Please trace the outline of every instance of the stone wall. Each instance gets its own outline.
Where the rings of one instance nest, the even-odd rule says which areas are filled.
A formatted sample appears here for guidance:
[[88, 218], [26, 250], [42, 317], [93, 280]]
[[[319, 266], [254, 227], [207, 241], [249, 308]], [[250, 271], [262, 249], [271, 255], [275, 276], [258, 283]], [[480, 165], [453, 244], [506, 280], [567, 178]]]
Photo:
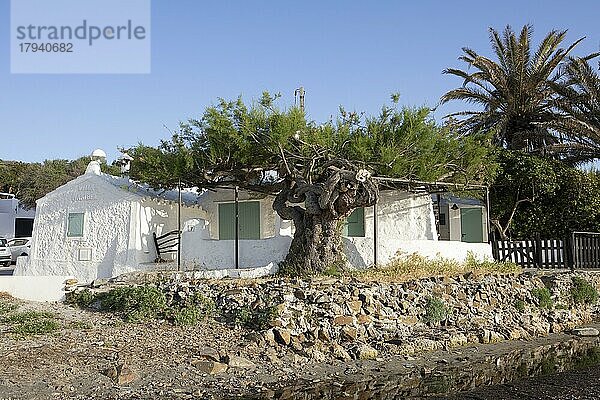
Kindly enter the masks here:
[[[526, 273], [520, 274], [475, 276], [471, 274], [449, 278], [430, 278], [404, 283], [367, 283], [334, 279], [304, 280], [273, 279], [257, 281], [211, 281], [188, 279], [185, 273], [161, 275], [157, 282], [175, 301], [197, 291], [213, 299], [222, 315], [232, 315], [244, 308], [260, 313], [270, 306], [276, 308], [278, 316], [272, 323], [274, 328], [261, 332], [261, 340], [276, 346], [289, 346], [304, 355], [318, 358], [327, 352], [343, 359], [367, 357], [363, 354], [377, 354], [377, 349], [402, 354], [459, 346], [469, 343], [485, 343], [507, 340], [525, 339], [571, 329], [598, 316], [599, 306], [575, 305], [570, 294], [573, 273], [555, 273], [544, 276]], [[427, 322], [427, 308], [431, 298], [438, 298], [448, 309], [448, 317], [439, 323]], [[556, 305], [551, 309], [541, 309], [532, 290], [548, 287]], [[600, 284], [600, 275], [592, 273], [576, 273], [598, 288]]]

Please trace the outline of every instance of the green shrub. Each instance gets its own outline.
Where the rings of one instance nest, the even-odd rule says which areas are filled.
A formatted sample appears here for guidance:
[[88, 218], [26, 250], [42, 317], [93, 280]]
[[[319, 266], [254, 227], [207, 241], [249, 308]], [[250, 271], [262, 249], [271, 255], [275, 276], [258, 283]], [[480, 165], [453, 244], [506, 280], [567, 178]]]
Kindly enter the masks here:
[[574, 276], [572, 280], [573, 285], [571, 289], [571, 294], [573, 299], [575, 303], [580, 304], [593, 304], [597, 302], [599, 295], [597, 289], [587, 281], [582, 278]]
[[200, 321], [205, 320], [213, 315], [216, 307], [212, 299], [205, 297], [199, 292], [195, 292], [194, 294], [186, 298], [182, 305], [178, 308], [173, 306], [169, 311], [170, 317], [176, 325], [195, 325]]
[[13, 333], [24, 336], [37, 335], [48, 334], [54, 332], [60, 328], [60, 324], [56, 320], [52, 319], [39, 319], [37, 320], [32, 320], [17, 324], [12, 329]]
[[55, 319], [55, 315], [49, 312], [27, 311], [12, 314], [5, 318], [5, 321], [12, 325], [12, 332], [19, 335], [25, 336], [46, 334], [54, 332], [60, 328], [60, 324]]
[[129, 286], [112, 289], [107, 292], [97, 294], [97, 297], [100, 301], [100, 309], [105, 311], [115, 312], [121, 315], [128, 322], [140, 322], [157, 318], [165, 313], [166, 309], [166, 298], [163, 292], [154, 286]]
[[538, 304], [539, 308], [552, 309], [554, 304], [549, 289], [544, 287], [545, 288], [536, 288], [531, 291], [532, 295], [538, 300]]
[[0, 318], [4, 315], [8, 314], [18, 308], [19, 307], [15, 304], [11, 302], [7, 301], [3, 299], [0, 299]]
[[521, 313], [523, 313], [525, 310], [525, 303], [523, 300], [517, 299], [514, 304], [515, 309]]
[[67, 299], [67, 303], [76, 305], [81, 308], [89, 308], [97, 300], [97, 296], [89, 289], [85, 289], [78, 292], [74, 292], [68, 295]]
[[322, 272], [322, 275], [330, 277], [339, 277], [343, 274], [342, 273], [338, 267], [339, 266], [333, 265], [332, 265]]
[[260, 307], [258, 308], [252, 309], [248, 306], [244, 306], [235, 310], [232, 316], [233, 321], [236, 325], [240, 325], [253, 330], [264, 330], [270, 328], [274, 319], [278, 317], [278, 312], [275, 306]]
[[437, 324], [447, 319], [449, 314], [449, 309], [442, 300], [437, 297], [429, 297], [426, 304], [425, 309], [425, 313], [424, 320], [426, 323]]

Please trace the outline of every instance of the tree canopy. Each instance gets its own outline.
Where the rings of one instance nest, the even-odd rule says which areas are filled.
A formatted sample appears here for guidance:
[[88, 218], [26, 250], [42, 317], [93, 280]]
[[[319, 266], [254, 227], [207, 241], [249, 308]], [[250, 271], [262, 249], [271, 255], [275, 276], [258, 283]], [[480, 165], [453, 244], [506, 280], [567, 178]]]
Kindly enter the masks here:
[[442, 103], [457, 100], [464, 101], [475, 108], [450, 114], [458, 130], [467, 136], [487, 132], [493, 134], [499, 168], [497, 176], [491, 187], [491, 218], [500, 237], [527, 238], [537, 235], [545, 237], [559, 237], [569, 230], [600, 229], [598, 195], [600, 183], [597, 172], [584, 172], [574, 167], [600, 157], [600, 80], [590, 63], [599, 53], [578, 57], [571, 54], [583, 38], [562, 48], [567, 31], [553, 30], [545, 36], [533, 52], [532, 45], [532, 27], [526, 24], [517, 35], [509, 25], [501, 34], [493, 28], [488, 29], [494, 58], [486, 57], [469, 48], [463, 48], [463, 56], [459, 57], [473, 70], [446, 69], [444, 73], [462, 78], [463, 85], [446, 93], [441, 98]]
[[293, 220], [296, 229], [290, 252], [285, 263], [294, 273], [319, 272], [341, 261], [339, 221], [349, 215], [355, 208], [374, 205], [378, 198], [379, 186], [376, 177], [390, 177], [417, 180], [439, 180], [461, 183], [481, 183], [493, 175], [494, 163], [489, 150], [489, 139], [482, 135], [462, 136], [447, 126], [436, 126], [427, 108], [400, 108], [385, 105], [377, 116], [369, 116], [340, 109], [337, 119], [320, 123], [308, 120], [299, 108], [279, 109], [275, 97], [265, 92], [260, 100], [247, 105], [241, 98], [233, 101], [221, 100], [217, 105], [207, 108], [200, 119], [193, 119], [181, 124], [170, 140], [163, 141], [157, 148], [140, 145], [130, 151], [134, 158], [131, 176], [159, 187], [173, 187], [179, 179], [186, 185], [204, 188], [232, 185], [275, 195], [273, 207], [283, 219]]
[[[58, 159], [52, 160], [46, 160], [40, 163], [29, 163], [17, 161], [4, 161], [0, 160], [0, 191], [5, 193], [14, 194], [26, 208], [31, 208], [35, 206], [36, 201], [52, 191], [84, 173], [87, 166], [90, 160], [89, 157], [82, 157], [75, 160]], [[106, 172], [115, 172], [115, 167], [104, 165], [103, 168]]]
[[494, 224], [502, 237], [530, 239], [538, 235], [543, 238], [554, 239], [562, 238], [571, 231], [600, 231], [600, 175], [595, 171], [583, 171], [569, 166], [559, 161], [521, 152], [501, 150], [497, 160], [501, 166], [495, 182], [490, 191], [492, 208], [491, 212]]
[[[460, 130], [468, 134], [475, 132], [493, 132], [496, 144], [507, 149], [531, 151], [541, 154], [551, 152], [561, 159], [576, 163], [582, 161], [581, 157], [570, 159], [574, 154], [571, 150], [576, 146], [572, 140], [585, 134], [575, 125], [566, 123], [569, 117], [565, 109], [557, 106], [560, 104], [572, 104], [579, 101], [578, 91], [573, 88], [573, 79], [575, 69], [566, 67], [570, 60], [569, 56], [573, 50], [584, 38], [579, 39], [565, 48], [561, 47], [568, 31], [553, 30], [544, 37], [534, 52], [531, 43], [533, 28], [525, 24], [518, 35], [508, 25], [501, 34], [493, 28], [489, 29], [490, 41], [495, 60], [482, 55], [467, 47], [463, 48], [463, 54], [459, 59], [465, 62], [473, 71], [450, 68], [442, 72], [464, 79], [462, 86], [445, 93], [441, 99], [442, 103], [459, 100], [475, 105], [476, 109], [457, 112], [450, 116], [461, 118], [457, 125]], [[598, 54], [585, 57], [590, 60]]]

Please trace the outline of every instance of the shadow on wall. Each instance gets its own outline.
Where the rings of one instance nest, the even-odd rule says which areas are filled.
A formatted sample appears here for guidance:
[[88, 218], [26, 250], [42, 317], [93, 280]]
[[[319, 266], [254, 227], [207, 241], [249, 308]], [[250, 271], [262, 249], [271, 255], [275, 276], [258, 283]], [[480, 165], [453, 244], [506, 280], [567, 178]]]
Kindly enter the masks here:
[[146, 208], [146, 213], [148, 210], [150, 215], [148, 220], [148, 233], [142, 236], [142, 244], [146, 241], [146, 247], [151, 255], [152, 259], [158, 258], [158, 254], [153, 238], [153, 232], [158, 236], [166, 233], [171, 230], [168, 228], [169, 222], [169, 216], [167, 211], [163, 210], [158, 210], [154, 208]]
[[116, 236], [112, 240], [110, 245], [107, 249], [103, 259], [101, 263], [97, 267], [96, 277], [101, 278], [109, 278], [113, 276], [113, 271], [118, 257], [117, 253], [118, 241]]
[[[190, 219], [184, 226], [182, 237], [182, 262], [186, 268], [191, 269], [209, 270], [235, 268], [235, 240], [226, 240], [210, 239], [209, 224], [204, 219]], [[239, 240], [239, 264], [240, 268], [260, 267], [282, 261], [287, 254], [292, 238], [288, 236], [277, 236], [269, 238], [254, 240]]]
[[363, 269], [369, 267], [372, 261], [367, 262], [363, 256], [354, 242], [346, 237], [342, 237], [342, 241], [344, 248], [344, 252], [347, 258], [348, 263], [353, 267], [359, 269]]

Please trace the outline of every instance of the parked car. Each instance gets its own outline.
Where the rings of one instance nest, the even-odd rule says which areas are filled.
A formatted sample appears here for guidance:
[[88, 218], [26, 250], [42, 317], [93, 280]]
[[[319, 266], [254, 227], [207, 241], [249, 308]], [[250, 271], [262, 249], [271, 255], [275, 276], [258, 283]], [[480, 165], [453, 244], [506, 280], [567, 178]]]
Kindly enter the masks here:
[[8, 247], [7, 246], [7, 240], [3, 238], [0, 238], [0, 265], [7, 267], [11, 265], [12, 260], [12, 256], [10, 251]]
[[31, 238], [15, 238], [10, 240], [9, 240], [7, 245], [11, 254], [11, 258], [12, 262], [16, 262], [18, 256], [28, 256], [30, 252], [31, 242]]

